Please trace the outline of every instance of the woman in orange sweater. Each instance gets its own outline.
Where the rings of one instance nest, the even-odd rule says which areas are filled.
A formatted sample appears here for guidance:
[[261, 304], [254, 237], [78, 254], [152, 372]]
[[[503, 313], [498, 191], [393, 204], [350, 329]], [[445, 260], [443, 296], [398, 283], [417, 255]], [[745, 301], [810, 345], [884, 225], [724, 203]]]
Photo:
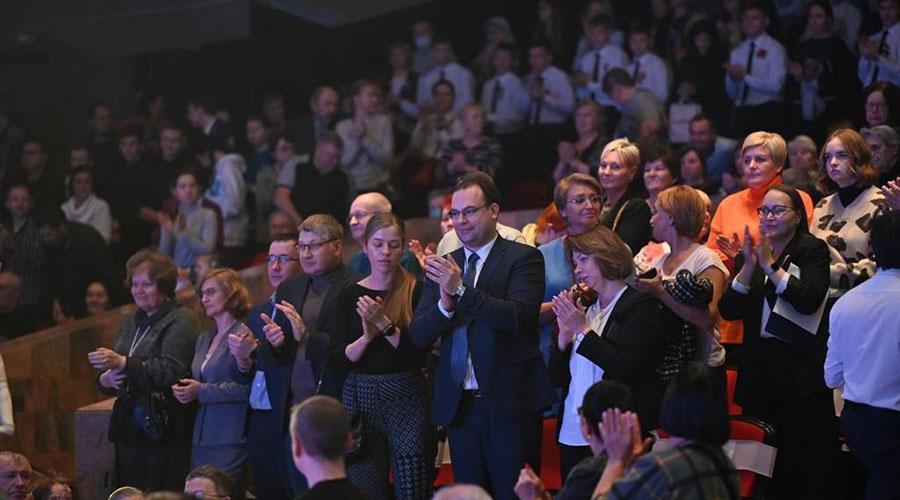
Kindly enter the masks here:
[[[745, 227], [749, 228], [749, 233], [755, 245], [759, 242], [759, 218], [756, 210], [761, 206], [766, 191], [772, 186], [782, 183], [781, 173], [787, 158], [787, 146], [785, 141], [779, 134], [762, 131], [758, 131], [748, 135], [744, 141], [741, 150], [741, 156], [743, 160], [743, 176], [749, 188], [728, 196], [720, 203], [711, 222], [707, 246], [716, 251], [729, 270], [733, 270], [734, 258], [741, 250]], [[720, 323], [721, 343], [742, 343], [742, 330], [740, 322], [731, 322], [722, 320]], [[808, 225], [812, 224], [813, 205], [810, 196], [805, 192], [798, 190], [806, 210]]]

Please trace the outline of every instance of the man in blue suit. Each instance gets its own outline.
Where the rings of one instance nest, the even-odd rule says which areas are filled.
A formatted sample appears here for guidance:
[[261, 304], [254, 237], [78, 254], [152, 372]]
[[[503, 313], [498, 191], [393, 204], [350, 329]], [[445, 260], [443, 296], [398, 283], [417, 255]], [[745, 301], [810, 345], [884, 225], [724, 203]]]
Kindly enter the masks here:
[[554, 402], [539, 345], [538, 315], [545, 287], [543, 257], [535, 248], [498, 237], [496, 224], [499, 213], [499, 193], [492, 179], [484, 173], [476, 172], [460, 177], [453, 194], [450, 213], [454, 220], [454, 228], [464, 247], [445, 256], [427, 255], [425, 269], [427, 280], [410, 329], [413, 342], [422, 349], [429, 348], [441, 337], [441, 355], [436, 368], [433, 420], [448, 430], [455, 482], [480, 484], [498, 500], [515, 499], [513, 488], [525, 463], [540, 469], [541, 410]]

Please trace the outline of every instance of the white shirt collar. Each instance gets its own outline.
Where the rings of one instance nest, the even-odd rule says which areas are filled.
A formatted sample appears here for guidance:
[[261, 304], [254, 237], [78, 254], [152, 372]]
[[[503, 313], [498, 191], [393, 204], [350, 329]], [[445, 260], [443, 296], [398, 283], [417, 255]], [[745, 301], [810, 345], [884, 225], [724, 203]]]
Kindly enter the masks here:
[[476, 251], [473, 252], [464, 246], [464, 252], [467, 261], [472, 253], [476, 253], [479, 257], [479, 262], [484, 262], [497, 240], [499, 233], [497, 233], [493, 239], [488, 243], [484, 245]]

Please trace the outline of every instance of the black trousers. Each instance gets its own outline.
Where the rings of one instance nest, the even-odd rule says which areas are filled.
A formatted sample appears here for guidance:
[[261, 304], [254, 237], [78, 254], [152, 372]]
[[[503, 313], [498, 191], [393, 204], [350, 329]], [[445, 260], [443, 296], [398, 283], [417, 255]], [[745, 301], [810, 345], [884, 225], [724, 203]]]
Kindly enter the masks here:
[[115, 447], [116, 463], [116, 476], [115, 487], [130, 486], [146, 491], [168, 490], [173, 491], [183, 491], [185, 478], [190, 469], [190, 461], [191, 449], [190, 441], [183, 439], [161, 443], [131, 444], [117, 443]]
[[745, 137], [751, 133], [757, 131], [766, 131], [784, 134], [787, 128], [785, 118], [784, 105], [779, 102], [768, 102], [754, 106], [739, 106], [734, 109], [734, 122], [732, 127], [736, 137]]
[[824, 390], [811, 395], [801, 395], [795, 376], [799, 350], [789, 344], [773, 339], [763, 339], [761, 349], [761, 394], [765, 395], [760, 408], [743, 408], [747, 414], [758, 417], [775, 426], [778, 441], [776, 445], [778, 449], [773, 477], [776, 492], [772, 497], [787, 500], [839, 500], [841, 491], [840, 456], [838, 437], [838, 423], [834, 410], [832, 391]]
[[866, 466], [868, 474], [865, 497], [866, 500], [892, 500], [900, 499], [900, 412], [882, 408], [846, 401], [841, 418], [841, 426], [846, 440], [853, 454]]
[[287, 480], [289, 472], [287, 468], [290, 458], [286, 456], [284, 443], [285, 439], [280, 431], [282, 423], [271, 410], [251, 410], [247, 444], [248, 461], [251, 468], [256, 497], [261, 499], [282, 500], [288, 500], [293, 497], [288, 489]]
[[513, 490], [521, 470], [527, 462], [538, 474], [540, 472], [542, 419], [540, 411], [515, 419], [498, 418], [490, 415], [484, 398], [474, 397], [471, 391], [464, 391], [454, 422], [447, 428], [455, 483], [479, 484], [489, 492], [494, 500], [513, 500], [517, 498]]

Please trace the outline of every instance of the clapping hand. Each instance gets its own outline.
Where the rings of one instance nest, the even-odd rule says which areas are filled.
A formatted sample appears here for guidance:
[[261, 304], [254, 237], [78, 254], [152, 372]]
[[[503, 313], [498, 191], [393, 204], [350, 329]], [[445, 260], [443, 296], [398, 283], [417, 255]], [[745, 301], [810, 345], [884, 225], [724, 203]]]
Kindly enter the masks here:
[[717, 236], [716, 244], [720, 251], [733, 261], [741, 250], [742, 244], [737, 232], [734, 232], [732, 238], [722, 235]]
[[626, 466], [630, 465], [633, 461], [648, 450], [652, 439], [642, 440], [640, 425], [637, 414], [630, 412], [622, 412], [619, 408], [607, 409], [603, 414], [602, 420], [598, 425], [601, 437], [610, 462], [618, 462]]
[[169, 215], [161, 211], [157, 213], [157, 221], [161, 228], [170, 234], [174, 233], [174, 225], [172, 220]]
[[760, 242], [757, 248], [757, 265], [762, 269], [764, 273], [773, 265], [776, 259], [775, 259], [770, 239], [767, 233], [761, 231], [760, 238]]
[[426, 277], [439, 285], [441, 291], [451, 296], [455, 294], [456, 290], [462, 282], [462, 272], [453, 258], [447, 258], [436, 255], [426, 250], [425, 271]]
[[179, 383], [172, 386], [173, 394], [178, 401], [183, 404], [187, 404], [198, 399], [198, 395], [200, 386], [200, 382], [194, 379], [187, 378], [179, 380]]
[[89, 361], [95, 369], [104, 370], [121, 370], [124, 368], [127, 358], [110, 349], [101, 347], [88, 354]]
[[576, 334], [585, 330], [587, 325], [585, 310], [580, 298], [576, 300], [572, 291], [568, 290], [564, 290], [552, 299], [552, 309], [557, 318], [557, 322], [560, 332], [558, 342], [560, 349], [564, 349]]
[[383, 306], [383, 301], [381, 297], [372, 298], [364, 295], [359, 297], [356, 307], [356, 311], [365, 326], [366, 322], [377, 329], [377, 332], [370, 332], [371, 335], [381, 332], [391, 324], [390, 320], [385, 316]]
[[241, 369], [248, 370], [252, 364], [251, 359], [251, 354], [258, 346], [258, 341], [245, 325], [242, 325], [242, 329], [235, 333], [229, 334], [227, 341], [229, 350]]
[[112, 370], [108, 369], [101, 373], [99, 380], [100, 384], [106, 388], [119, 390], [123, 386], [128, 376], [124, 372], [124, 370]]
[[514, 491], [520, 500], [541, 500], [549, 497], [548, 493], [539, 476], [527, 465], [521, 471], [517, 482], [514, 487]]
[[409, 239], [408, 246], [410, 250], [415, 256], [419, 263], [420, 267], [424, 268], [425, 264], [425, 252], [424, 248], [419, 240], [415, 239]]
[[297, 342], [301, 342], [301, 339], [304, 338], [308, 330], [302, 318], [294, 306], [290, 303], [284, 300], [279, 303], [275, 304], [275, 307], [285, 315], [291, 324], [293, 331], [293, 337]]
[[890, 207], [894, 210], [900, 210], [900, 176], [896, 179], [888, 182], [880, 188], [881, 193]]
[[283, 345], [285, 338], [282, 328], [276, 323], [265, 313], [261, 313], [260, 317], [264, 322], [263, 331], [268, 341], [273, 347], [278, 348]]

